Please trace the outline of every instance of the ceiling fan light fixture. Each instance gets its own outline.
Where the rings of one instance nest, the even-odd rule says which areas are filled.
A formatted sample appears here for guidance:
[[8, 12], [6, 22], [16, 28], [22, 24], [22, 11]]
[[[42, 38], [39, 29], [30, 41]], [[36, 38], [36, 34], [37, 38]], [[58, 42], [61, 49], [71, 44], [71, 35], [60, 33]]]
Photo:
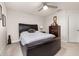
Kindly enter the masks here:
[[43, 8], [43, 10], [47, 10], [48, 8], [48, 6], [46, 4]]

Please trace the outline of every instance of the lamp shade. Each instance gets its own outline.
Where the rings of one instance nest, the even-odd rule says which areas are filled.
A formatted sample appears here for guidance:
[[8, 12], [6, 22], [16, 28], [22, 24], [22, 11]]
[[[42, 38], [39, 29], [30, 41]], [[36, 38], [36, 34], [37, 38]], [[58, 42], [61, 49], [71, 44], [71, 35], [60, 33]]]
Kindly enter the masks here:
[[43, 29], [43, 26], [40, 26], [40, 29]]

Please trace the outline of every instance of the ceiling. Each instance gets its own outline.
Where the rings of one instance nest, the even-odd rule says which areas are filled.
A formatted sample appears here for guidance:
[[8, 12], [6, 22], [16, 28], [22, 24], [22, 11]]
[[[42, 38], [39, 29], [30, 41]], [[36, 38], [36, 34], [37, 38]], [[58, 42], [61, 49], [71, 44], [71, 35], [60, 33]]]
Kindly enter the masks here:
[[58, 6], [58, 8], [54, 9], [56, 8], [48, 8], [47, 10], [43, 10], [39, 12], [40, 11], [38, 11], [40, 7], [42, 2], [5, 2], [6, 6], [8, 10], [10, 9], [19, 11], [33, 14], [43, 16], [47, 16], [52, 14], [53, 13], [58, 12], [56, 11], [64, 9], [67, 10], [79, 10], [79, 3], [77, 2], [47, 2], [48, 4]]

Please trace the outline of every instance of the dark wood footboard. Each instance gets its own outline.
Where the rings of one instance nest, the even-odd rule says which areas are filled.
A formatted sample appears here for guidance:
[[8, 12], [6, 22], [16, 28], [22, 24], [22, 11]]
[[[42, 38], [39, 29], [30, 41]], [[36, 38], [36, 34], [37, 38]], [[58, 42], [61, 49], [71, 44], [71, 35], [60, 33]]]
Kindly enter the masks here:
[[43, 44], [34, 46], [33, 47], [29, 47], [28, 46], [27, 51], [25, 47], [27, 46], [24, 46], [25, 52], [23, 52], [24, 55], [26, 53], [27, 56], [53, 56], [60, 50], [61, 46], [61, 41], [59, 37], [56, 38], [50, 42], [47, 42]]
[[60, 49], [61, 47], [61, 43], [59, 38], [55, 38], [53, 41], [45, 43], [44, 44], [32, 47], [29, 47], [27, 53], [28, 56], [52, 56], [56, 54]]

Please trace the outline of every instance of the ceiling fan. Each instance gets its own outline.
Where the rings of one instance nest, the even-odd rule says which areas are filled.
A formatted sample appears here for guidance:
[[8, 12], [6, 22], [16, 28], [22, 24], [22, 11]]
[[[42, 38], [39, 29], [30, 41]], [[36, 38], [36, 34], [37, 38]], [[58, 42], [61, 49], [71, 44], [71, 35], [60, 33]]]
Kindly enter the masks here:
[[38, 11], [40, 11], [44, 9], [45, 10], [47, 10], [49, 8], [58, 8], [58, 7], [53, 5], [49, 5], [48, 2], [42, 2], [41, 7]]

